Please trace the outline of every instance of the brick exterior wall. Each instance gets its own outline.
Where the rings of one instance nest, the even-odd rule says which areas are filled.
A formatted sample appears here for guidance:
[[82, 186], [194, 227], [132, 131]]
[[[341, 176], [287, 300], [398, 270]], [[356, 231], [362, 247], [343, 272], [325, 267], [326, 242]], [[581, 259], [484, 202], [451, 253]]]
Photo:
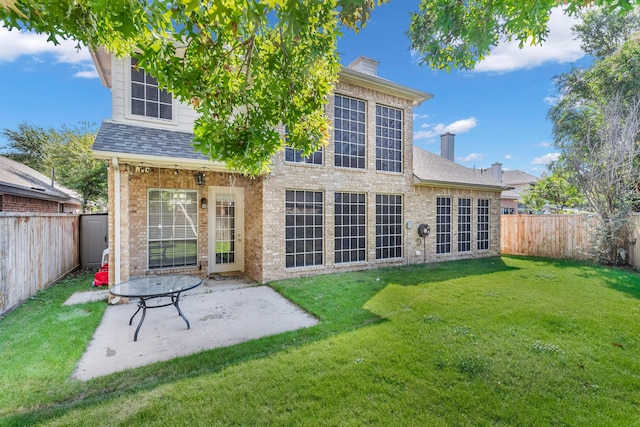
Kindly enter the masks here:
[[[262, 255], [260, 249], [262, 245], [262, 178], [250, 179], [235, 174], [207, 172], [206, 186], [198, 186], [194, 178], [194, 170], [151, 168], [148, 173], [130, 174], [128, 165], [122, 165], [117, 169], [120, 176], [120, 278], [122, 282], [132, 276], [140, 276], [171, 273], [197, 275], [206, 278], [209, 270], [209, 211], [215, 208], [213, 201], [209, 200], [208, 187], [228, 187], [235, 186], [244, 188], [244, 216], [245, 228], [240, 232], [244, 242], [244, 274], [258, 281], [261, 274]], [[147, 196], [149, 188], [198, 190], [198, 261], [196, 266], [172, 268], [148, 269], [147, 236]], [[109, 200], [108, 204], [110, 237], [109, 242], [109, 264], [115, 265], [115, 176], [116, 171], [110, 163], [108, 176], [109, 182]], [[207, 198], [209, 208], [203, 209], [199, 203], [202, 198]], [[115, 275], [110, 273], [110, 285], [114, 284]]]
[[[334, 142], [324, 148], [324, 165], [320, 166], [301, 163], [289, 163], [284, 161], [284, 156], [281, 152], [274, 160], [271, 172], [265, 181], [264, 190], [264, 222], [263, 273], [260, 282], [332, 272], [358, 270], [386, 265], [399, 265], [424, 262], [423, 244], [416, 231], [417, 225], [424, 222], [432, 226], [432, 234], [427, 239], [427, 262], [495, 255], [499, 253], [500, 238], [499, 233], [500, 192], [475, 191], [416, 187], [413, 183], [413, 151], [412, 147], [413, 119], [412, 106], [409, 101], [361, 87], [339, 82], [335, 93], [366, 101], [367, 166], [365, 170], [334, 167]], [[285, 190], [301, 190], [322, 191], [324, 195], [324, 265], [286, 269], [285, 258]], [[457, 241], [452, 239], [456, 245], [450, 255], [435, 255], [435, 198], [439, 195], [453, 196], [452, 217], [452, 229], [457, 231], [457, 197], [462, 195], [474, 199], [473, 208], [478, 197], [491, 199], [490, 250], [475, 251], [475, 217], [472, 213], [472, 252], [456, 253]], [[335, 192], [357, 192], [366, 194], [366, 234], [367, 242], [366, 261], [351, 263], [334, 264], [334, 196]], [[376, 138], [375, 109], [377, 103], [403, 110], [403, 173], [376, 172]], [[403, 259], [376, 260], [376, 194], [401, 194], [403, 198]], [[333, 120], [333, 98], [327, 109], [329, 119]], [[413, 223], [413, 229], [406, 229], [407, 220]]]
[[[413, 117], [411, 101], [342, 82], [337, 85], [336, 93], [366, 101], [366, 170], [334, 167], [334, 145], [332, 141], [324, 149], [324, 165], [285, 162], [283, 152], [274, 157], [270, 173], [262, 177], [251, 179], [234, 174], [207, 172], [206, 186], [198, 187], [193, 177], [194, 171], [179, 169], [176, 175], [173, 169], [152, 168], [148, 173], [129, 175], [127, 165], [119, 165], [120, 183], [121, 280], [151, 274], [182, 273], [206, 276], [209, 270], [209, 212], [215, 201], [209, 200], [209, 209], [198, 208], [198, 267], [147, 270], [147, 189], [152, 188], [198, 189], [198, 198], [209, 197], [208, 186], [236, 186], [244, 189], [244, 230], [240, 230], [244, 239], [244, 274], [261, 283], [280, 279], [340, 271], [349, 271], [391, 265], [398, 265], [490, 256], [500, 254], [500, 192], [445, 188], [419, 187], [414, 184], [412, 139]], [[322, 266], [286, 268], [285, 221], [285, 195], [287, 190], [321, 191], [323, 195], [323, 260]], [[336, 192], [357, 192], [366, 194], [366, 261], [338, 264], [334, 263], [334, 196]], [[376, 171], [376, 103], [403, 110], [403, 173], [394, 173]], [[403, 206], [402, 220], [403, 257], [380, 261], [376, 260], [376, 194], [402, 194]], [[452, 252], [441, 255], [435, 253], [436, 200], [437, 196], [450, 196], [452, 200]], [[457, 207], [458, 197], [472, 198], [472, 238], [471, 251], [462, 253], [457, 252]], [[477, 201], [481, 198], [490, 200], [490, 241], [488, 250], [477, 250], [476, 238]], [[115, 243], [115, 169], [109, 164], [109, 195], [110, 265], [114, 265]], [[421, 222], [431, 225], [431, 235], [426, 238], [426, 252], [423, 240], [417, 235], [417, 227]], [[327, 108], [329, 120], [333, 120], [334, 107], [332, 98]], [[114, 274], [110, 274], [110, 284], [114, 284]]]
[[[0, 197], [0, 211], [5, 212], [25, 212], [48, 213], [60, 213], [60, 203], [56, 201], [44, 200], [9, 194], [2, 194]], [[80, 206], [78, 205], [64, 203], [63, 208], [65, 213], [75, 213], [80, 211]]]

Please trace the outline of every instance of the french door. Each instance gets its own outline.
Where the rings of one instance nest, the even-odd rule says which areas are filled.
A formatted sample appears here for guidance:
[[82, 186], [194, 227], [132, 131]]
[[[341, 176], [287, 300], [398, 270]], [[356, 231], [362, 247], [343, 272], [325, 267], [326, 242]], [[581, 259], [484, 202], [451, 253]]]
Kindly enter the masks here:
[[216, 273], [234, 271], [243, 271], [244, 267], [244, 193], [243, 188], [227, 187], [209, 187], [209, 273]]

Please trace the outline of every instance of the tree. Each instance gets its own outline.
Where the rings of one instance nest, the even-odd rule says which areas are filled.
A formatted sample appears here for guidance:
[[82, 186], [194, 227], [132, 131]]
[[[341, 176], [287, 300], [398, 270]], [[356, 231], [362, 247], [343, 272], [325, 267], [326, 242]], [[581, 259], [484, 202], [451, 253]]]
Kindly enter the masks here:
[[20, 123], [17, 130], [4, 129], [1, 134], [6, 138], [8, 142], [3, 155], [42, 173], [48, 174], [49, 162], [47, 148], [50, 144], [51, 133], [43, 128], [29, 125], [26, 123]]
[[276, 128], [281, 125], [288, 129], [287, 144], [310, 153], [328, 141], [330, 125], [323, 112], [338, 76], [339, 66], [336, 44], [340, 23], [357, 30], [368, 19], [371, 8], [383, 0], [235, 0], [202, 2], [198, 0], [162, 0], [113, 2], [85, 0], [3, 0], [0, 16], [7, 28], [23, 28], [50, 35], [50, 41], [72, 38], [90, 46], [101, 46], [119, 55], [138, 56], [140, 66], [152, 75], [180, 101], [192, 104], [198, 114], [194, 129], [195, 148], [217, 161], [224, 161], [231, 167], [249, 174], [257, 174], [267, 169], [272, 155], [283, 147], [284, 140]]
[[95, 132], [90, 124], [84, 123], [75, 127], [64, 126], [60, 129], [46, 129], [24, 123], [20, 123], [17, 130], [4, 129], [2, 133], [8, 138], [7, 151], [1, 154], [25, 164], [41, 173], [48, 175], [55, 169], [56, 181], [64, 186], [77, 192], [81, 195], [82, 210], [86, 212], [90, 204], [98, 206], [105, 206], [107, 195], [107, 170], [105, 161], [95, 160], [91, 147], [95, 138]]
[[535, 186], [524, 195], [524, 204], [532, 208], [536, 211], [540, 211], [546, 206], [551, 206], [560, 213], [564, 213], [565, 208], [581, 206], [585, 202], [584, 198], [575, 186], [572, 185], [567, 179], [567, 173], [558, 171], [538, 181]]
[[57, 180], [65, 186], [78, 192], [81, 196], [82, 207], [83, 213], [91, 209], [100, 211], [106, 206], [107, 194], [107, 167], [105, 162], [94, 158], [92, 148], [96, 135], [90, 124], [84, 123], [78, 126], [71, 128], [64, 126], [57, 132], [59, 136], [50, 147], [51, 162], [55, 167]]
[[490, 49], [500, 42], [516, 40], [522, 48], [525, 44], [536, 45], [543, 43], [548, 33], [548, 21], [552, 10], [558, 8], [568, 15], [575, 16], [581, 12], [595, 6], [603, 8], [608, 12], [615, 10], [622, 16], [633, 10], [633, 5], [640, 4], [639, 0], [597, 0], [593, 1], [571, 0], [564, 1], [548, 0], [527, 1], [491, 0], [462, 1], [456, 0], [420, 0], [419, 11], [412, 14], [408, 35], [411, 41], [411, 49], [416, 52], [421, 63], [427, 64], [433, 68], [448, 70], [452, 68], [472, 69], [476, 63], [490, 54]]
[[[74, 39], [82, 44], [95, 47], [102, 46], [119, 56], [131, 55], [140, 57], [139, 66], [157, 78], [161, 87], [169, 90], [182, 102], [191, 103], [199, 114], [194, 129], [195, 147], [213, 160], [224, 161], [231, 167], [252, 175], [267, 170], [272, 155], [281, 150], [285, 142], [275, 127], [286, 126], [288, 144], [309, 154], [329, 141], [330, 125], [323, 111], [338, 76], [339, 66], [336, 44], [341, 25], [356, 30], [365, 25], [373, 8], [387, 0], [196, 0], [123, 0], [116, 2], [85, 0], [0, 0], [0, 18], [6, 28], [31, 30], [48, 35], [53, 43], [61, 39]], [[421, 0], [419, 11], [414, 14], [409, 32], [412, 48], [422, 57], [421, 61], [437, 68], [470, 68], [503, 37], [520, 40], [521, 44], [541, 42], [546, 34], [548, 16], [556, 1], [517, 2], [480, 0], [475, 2], [463, 2], [456, 0]], [[626, 9], [639, 0], [596, 0], [595, 4]], [[562, 3], [566, 13], [574, 13], [592, 3], [579, 0], [569, 0]]]
[[[576, 33], [588, 40], [593, 51], [606, 55], [596, 61], [592, 67], [586, 70], [576, 69], [558, 78], [556, 82], [561, 95], [560, 100], [548, 113], [553, 122], [554, 144], [562, 151], [558, 164], [569, 173], [569, 179], [585, 196], [592, 210], [598, 214], [599, 224], [596, 234], [598, 255], [605, 263], [618, 263], [618, 248], [626, 248], [626, 230], [628, 214], [637, 204], [640, 179], [639, 161], [640, 157], [640, 61], [640, 37], [620, 25], [620, 21], [615, 17], [604, 18], [596, 16], [604, 12], [593, 12], [591, 17], [587, 16]], [[634, 13], [635, 18], [626, 22], [630, 29], [638, 28], [638, 15]], [[601, 37], [597, 34], [611, 34], [620, 30], [624, 36]], [[612, 29], [603, 28], [603, 21], [612, 24]], [[594, 40], [600, 40], [599, 46]]]

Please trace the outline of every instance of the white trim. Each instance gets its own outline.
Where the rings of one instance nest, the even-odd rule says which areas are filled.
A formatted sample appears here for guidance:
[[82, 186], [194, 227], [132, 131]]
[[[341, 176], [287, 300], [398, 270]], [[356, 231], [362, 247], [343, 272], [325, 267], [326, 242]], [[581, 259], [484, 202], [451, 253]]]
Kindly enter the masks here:
[[[207, 159], [192, 159], [172, 157], [158, 156], [146, 154], [138, 154], [118, 153], [121, 164], [132, 163], [143, 163], [149, 167], [170, 168], [175, 168], [176, 164], [185, 169], [193, 168], [195, 170], [204, 169], [208, 171], [225, 172], [233, 173], [238, 171], [229, 169], [224, 163], [211, 161]], [[94, 150], [93, 153], [95, 158], [100, 159], [105, 159], [113, 157], [114, 152]]]
[[[244, 271], [244, 247], [245, 243], [244, 234], [244, 188], [228, 186], [224, 187], [220, 186], [209, 186], [208, 191], [208, 238], [209, 242], [208, 247], [208, 274], [218, 273], [232, 271]], [[235, 227], [236, 233], [234, 237], [236, 257], [233, 264], [224, 264], [216, 265], [215, 260], [216, 232], [215, 234], [216, 222], [216, 202], [215, 198], [216, 194], [236, 195], [235, 214]]]
[[131, 109], [131, 57], [127, 57], [124, 61], [122, 61], [125, 68], [124, 73], [124, 117], [133, 122], [140, 122], [153, 124], [156, 126], [159, 124], [174, 126], [178, 126], [178, 102], [171, 92], [172, 104], [172, 120], [164, 119], [132, 114]]
[[121, 205], [120, 174], [118, 158], [114, 157], [112, 163], [114, 170], [114, 245], [115, 251], [114, 256], [115, 260], [114, 271], [115, 274], [114, 281], [116, 285], [120, 283], [121, 279], [120, 269], [121, 263], [121, 237], [120, 233], [121, 229], [121, 220], [120, 209]]

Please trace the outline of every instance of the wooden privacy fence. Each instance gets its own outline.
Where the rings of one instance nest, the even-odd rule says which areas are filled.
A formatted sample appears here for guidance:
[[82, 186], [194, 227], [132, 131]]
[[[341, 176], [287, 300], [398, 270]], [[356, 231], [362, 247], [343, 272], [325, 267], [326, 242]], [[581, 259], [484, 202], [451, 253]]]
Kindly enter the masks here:
[[12, 308], [40, 290], [45, 288], [79, 266], [79, 216], [66, 214], [14, 213], [0, 213], [0, 314]]
[[592, 229], [595, 224], [595, 217], [591, 215], [501, 215], [501, 253], [506, 254], [540, 256], [558, 258], [589, 259], [588, 251], [593, 233]]

